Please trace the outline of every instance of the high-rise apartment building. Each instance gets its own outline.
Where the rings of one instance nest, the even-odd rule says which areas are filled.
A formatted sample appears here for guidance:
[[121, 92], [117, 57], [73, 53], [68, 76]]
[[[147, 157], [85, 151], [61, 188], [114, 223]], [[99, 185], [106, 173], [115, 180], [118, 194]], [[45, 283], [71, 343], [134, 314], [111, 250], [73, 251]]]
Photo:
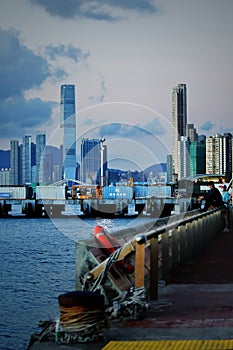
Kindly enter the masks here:
[[44, 153], [46, 145], [46, 136], [45, 134], [41, 134], [36, 136], [36, 182], [40, 183], [45, 181], [45, 174]]
[[22, 154], [22, 184], [31, 183], [32, 179], [31, 168], [31, 136], [27, 135], [23, 137]]
[[77, 165], [76, 160], [76, 118], [75, 95], [75, 86], [67, 84], [61, 86], [60, 106], [61, 110], [61, 116], [60, 125], [63, 130], [63, 178], [72, 179], [76, 179], [76, 169]]
[[173, 161], [173, 172], [178, 175], [178, 178], [181, 178], [180, 170], [179, 163], [180, 165], [179, 152], [179, 147], [178, 143], [181, 139], [181, 137], [186, 136], [187, 118], [187, 97], [186, 84], [179, 84], [177, 87], [173, 88], [172, 99], [172, 115], [173, 137], [173, 147], [172, 151]]
[[11, 185], [19, 185], [20, 181], [19, 176], [20, 172], [19, 171], [19, 142], [16, 140], [11, 140], [10, 143], [10, 159], [11, 177]]
[[206, 146], [205, 141], [194, 141], [196, 142], [191, 142], [190, 147], [190, 173], [191, 176], [194, 176], [198, 174], [205, 174], [206, 172]]
[[4, 168], [2, 169], [0, 169], [0, 185], [4, 186], [8, 186], [11, 185], [11, 169], [6, 168], [6, 169]]
[[[99, 178], [101, 171], [101, 139], [91, 139], [85, 138], [87, 139], [82, 139], [81, 148], [81, 181], [85, 183], [90, 183], [94, 184], [97, 182], [101, 183]], [[103, 175], [105, 176], [106, 171], [107, 167], [107, 149], [106, 145], [102, 145], [103, 149]]]
[[212, 135], [206, 138], [206, 173], [211, 174], [230, 175], [232, 170], [232, 134], [227, 133], [223, 135], [219, 134]]
[[215, 134], [217, 135], [207, 137], [206, 140], [206, 173], [209, 174], [222, 174], [222, 165], [221, 167], [222, 160], [221, 162], [222, 154], [221, 150], [222, 142], [222, 136], [218, 134]]

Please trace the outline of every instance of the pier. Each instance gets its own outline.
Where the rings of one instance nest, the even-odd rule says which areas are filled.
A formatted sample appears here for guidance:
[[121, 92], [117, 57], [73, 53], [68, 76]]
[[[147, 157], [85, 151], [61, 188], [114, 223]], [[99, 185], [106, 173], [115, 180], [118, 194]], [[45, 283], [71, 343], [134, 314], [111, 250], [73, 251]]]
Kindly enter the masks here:
[[[185, 349], [233, 349], [232, 331], [233, 323], [233, 301], [232, 297], [233, 289], [232, 261], [233, 251], [233, 232], [222, 233], [223, 227], [221, 219], [221, 210], [217, 209], [203, 213], [197, 210], [188, 213], [184, 216], [178, 215], [171, 219], [167, 218], [157, 220], [149, 224], [114, 232], [114, 237], [129, 251], [128, 241], [133, 248], [129, 254], [130, 260], [135, 266], [134, 274], [126, 275], [116, 267], [108, 275], [105, 290], [107, 296], [119, 295], [133, 283], [136, 289], [145, 288], [146, 292], [146, 300], [141, 299], [145, 312], [144, 317], [134, 317], [122, 318], [111, 324], [110, 328], [105, 330], [103, 339], [93, 343], [67, 345], [48, 342], [35, 343], [31, 348], [37, 350], [74, 348], [75, 349], [103, 350], [140, 349], [166, 349], [167, 347], [177, 349], [181, 347]], [[85, 281], [90, 287], [96, 280], [106, 263], [98, 252], [99, 246], [94, 242], [77, 242], [76, 288], [80, 289]], [[133, 309], [137, 303], [133, 303], [129, 309]]]
[[80, 216], [85, 217], [108, 217], [106, 218], [137, 216], [149, 216], [153, 218], [164, 217], [169, 216], [174, 209], [175, 205], [179, 204], [175, 198], [171, 195], [171, 186], [162, 185], [142, 186], [129, 186], [125, 185], [113, 186], [105, 186], [100, 196], [96, 194], [96, 186], [86, 185], [74, 185], [69, 188], [62, 183], [59, 185], [37, 186], [34, 190], [29, 186], [0, 186], [0, 217], [34, 217], [38, 218], [53, 217], [55, 218]]

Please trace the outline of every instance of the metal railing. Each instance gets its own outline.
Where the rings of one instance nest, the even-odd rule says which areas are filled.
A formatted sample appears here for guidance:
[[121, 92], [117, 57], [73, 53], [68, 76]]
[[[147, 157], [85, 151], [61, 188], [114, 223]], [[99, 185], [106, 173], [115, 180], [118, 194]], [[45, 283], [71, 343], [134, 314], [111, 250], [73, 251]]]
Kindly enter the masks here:
[[[221, 209], [214, 209], [206, 212], [201, 212], [198, 210], [187, 212], [185, 216], [178, 215], [168, 219], [159, 220], [148, 229], [145, 227], [134, 227], [121, 230], [114, 232], [114, 236], [118, 239], [121, 237], [126, 239], [131, 236], [130, 240], [121, 246], [119, 253], [119, 260], [128, 255], [133, 259], [135, 268], [134, 275], [134, 284], [135, 288], [140, 288], [145, 287], [149, 294], [150, 300], [157, 300], [158, 296], [158, 289], [159, 281], [163, 280], [166, 284], [169, 283], [169, 276], [170, 272], [179, 272], [179, 265], [191, 259], [195, 256], [199, 255], [208, 244], [222, 229]], [[109, 258], [107, 259], [92, 269], [86, 276], [87, 283], [93, 283], [107, 266]]]
[[186, 261], [190, 260], [201, 253], [212, 239], [218, 234], [222, 226], [221, 213], [221, 209], [216, 209], [203, 213], [199, 213], [168, 224], [142, 234], [137, 235], [135, 239], [137, 243], [135, 257], [135, 284], [136, 288], [141, 286], [146, 281], [142, 281], [145, 276], [145, 265], [142, 258], [140, 258], [140, 254], [137, 254], [137, 250], [143, 250], [149, 248], [150, 259], [149, 280], [147, 284], [149, 291], [151, 300], [156, 300], [158, 297], [158, 289], [159, 281], [163, 280], [166, 284], [169, 283], [169, 278], [170, 272], [177, 273], [179, 270], [179, 266]]

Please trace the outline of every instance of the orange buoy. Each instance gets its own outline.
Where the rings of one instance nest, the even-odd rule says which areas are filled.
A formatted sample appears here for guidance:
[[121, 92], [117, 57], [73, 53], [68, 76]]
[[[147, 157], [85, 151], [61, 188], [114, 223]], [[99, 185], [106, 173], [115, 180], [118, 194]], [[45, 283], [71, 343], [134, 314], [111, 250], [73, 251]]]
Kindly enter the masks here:
[[[109, 256], [120, 247], [120, 245], [116, 239], [111, 235], [107, 234], [103, 227], [99, 225], [98, 225], [94, 227], [94, 235], [102, 249], [103, 249], [106, 255]], [[134, 266], [130, 263], [129, 263], [124, 259], [117, 261], [116, 264], [121, 270], [128, 274], [130, 274], [134, 272]]]

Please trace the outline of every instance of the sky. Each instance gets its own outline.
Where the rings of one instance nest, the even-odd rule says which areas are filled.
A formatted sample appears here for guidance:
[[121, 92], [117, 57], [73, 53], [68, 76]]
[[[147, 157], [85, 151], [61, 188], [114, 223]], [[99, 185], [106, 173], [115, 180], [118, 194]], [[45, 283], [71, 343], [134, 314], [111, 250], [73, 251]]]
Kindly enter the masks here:
[[62, 84], [75, 84], [76, 92], [77, 150], [79, 162], [80, 152], [80, 142], [83, 137], [97, 138], [104, 137], [108, 150], [109, 167], [122, 167], [126, 169], [139, 170], [156, 163], [166, 162], [166, 155], [171, 153], [172, 141], [172, 89], [180, 83], [187, 84], [188, 104], [188, 123], [193, 123], [199, 134], [212, 135], [216, 133], [233, 132], [232, 113], [233, 79], [233, 0], [89, 0], [0, 0], [0, 6], [0, 149], [10, 149], [10, 140], [18, 139], [21, 143], [24, 135], [32, 135], [34, 142], [37, 133], [47, 133], [47, 143], [59, 147], [61, 141], [60, 118], [60, 88]]

